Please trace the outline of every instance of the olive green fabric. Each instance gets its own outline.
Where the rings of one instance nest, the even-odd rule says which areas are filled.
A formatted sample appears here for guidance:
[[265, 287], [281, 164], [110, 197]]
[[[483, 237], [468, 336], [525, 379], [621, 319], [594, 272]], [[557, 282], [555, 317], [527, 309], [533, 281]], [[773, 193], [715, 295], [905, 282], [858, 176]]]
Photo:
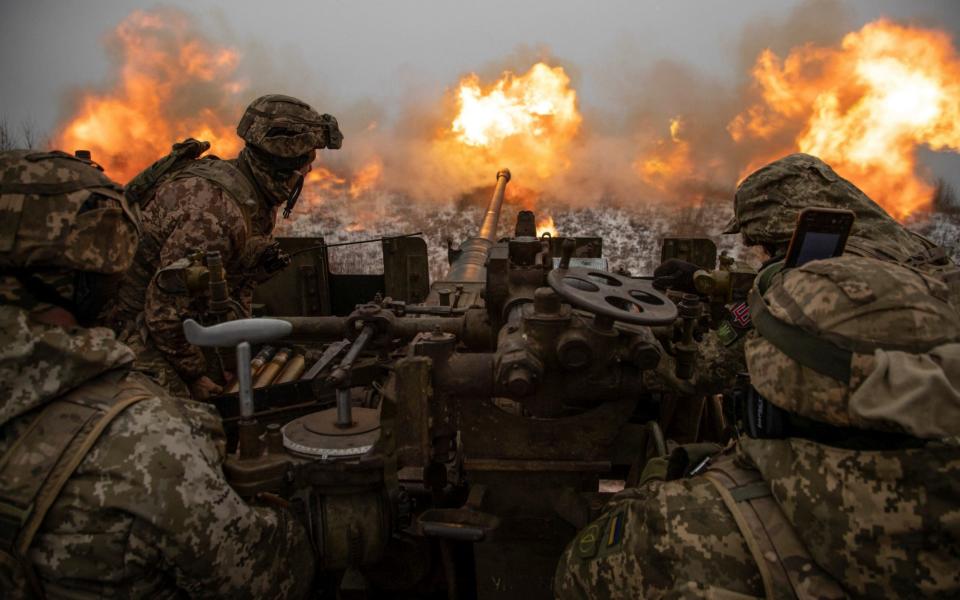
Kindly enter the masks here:
[[754, 387], [771, 402], [792, 413], [833, 425], [908, 433], [919, 438], [938, 438], [960, 434], [960, 376], [955, 345], [960, 341], [960, 316], [948, 303], [946, 285], [934, 278], [910, 268], [869, 258], [847, 256], [809, 263], [774, 275], [765, 294], [751, 292], [751, 314], [759, 316], [756, 330], [745, 342], [746, 361]]

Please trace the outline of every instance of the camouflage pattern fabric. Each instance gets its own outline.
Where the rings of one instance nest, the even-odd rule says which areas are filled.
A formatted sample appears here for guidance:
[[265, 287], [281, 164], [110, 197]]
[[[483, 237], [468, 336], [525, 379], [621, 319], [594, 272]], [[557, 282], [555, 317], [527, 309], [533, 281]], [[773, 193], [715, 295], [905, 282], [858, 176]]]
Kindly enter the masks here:
[[[752, 383], [769, 401], [790, 412], [833, 425], [911, 433], [917, 437], [932, 438], [960, 434], [960, 405], [960, 381], [960, 370], [949, 366], [950, 347], [960, 341], [960, 316], [946, 301], [948, 288], [938, 280], [902, 266], [868, 258], [846, 256], [814, 262], [776, 274], [762, 298], [756, 288], [750, 298], [751, 313], [761, 335], [752, 334], [744, 347]], [[860, 408], [877, 399], [861, 399], [857, 389], [870, 379], [883, 357], [918, 363], [915, 369], [888, 369], [883, 375], [896, 374], [893, 397], [884, 397], [882, 409], [872, 416]], [[810, 359], [833, 348], [847, 352], [847, 363], [832, 365], [849, 368], [849, 381], [842, 381], [803, 362], [803, 356], [789, 356], [784, 343], [795, 342], [806, 334], [823, 342], [804, 350]], [[776, 322], [793, 329], [774, 337], [762, 330], [758, 314], [767, 312]]]
[[[754, 464], [772, 490], [774, 499], [815, 563], [853, 597], [911, 597], [952, 598], [960, 594], [960, 526], [954, 517], [960, 484], [960, 447], [937, 442], [915, 449], [870, 451], [836, 448], [801, 439], [771, 440], [741, 439], [739, 451]], [[557, 598], [736, 598], [765, 596], [761, 577], [744, 537], [716, 488], [703, 476], [671, 481], [654, 481], [616, 495], [600, 518], [582, 530], [567, 548], [557, 568], [554, 589]], [[790, 557], [781, 557], [789, 570]]]
[[273, 94], [257, 98], [248, 106], [237, 127], [237, 133], [248, 145], [256, 147], [273, 156], [285, 158], [295, 158], [309, 154], [312, 150], [326, 148], [337, 149], [341, 147], [343, 136], [339, 129], [337, 120], [332, 115], [316, 113], [307, 103], [292, 97]]
[[[259, 256], [255, 250], [265, 248], [264, 239], [271, 241], [277, 210], [275, 204], [260, 197], [234, 199], [230, 192], [204, 176], [181, 176], [163, 183], [143, 212], [143, 236], [134, 263], [121, 286], [115, 317], [125, 322], [125, 342], [155, 349], [183, 381], [190, 382], [205, 374], [208, 368], [202, 350], [187, 343], [182, 331], [182, 320], [187, 316], [199, 316], [205, 313], [207, 297], [167, 293], [160, 289], [154, 280], [156, 272], [195, 252], [219, 251], [227, 273], [231, 296], [249, 312], [254, 284], [248, 280], [248, 273], [256, 269]], [[235, 161], [204, 160], [210, 168], [237, 170]], [[141, 313], [146, 335], [138, 341], [139, 329], [130, 326]], [[159, 364], [152, 357], [136, 368], [156, 372]]]
[[759, 571], [733, 517], [721, 500], [714, 485], [702, 477], [667, 482], [652, 481], [641, 487], [626, 490], [614, 497], [601, 517], [582, 530], [567, 548], [559, 563], [554, 583], [554, 594], [561, 599], [708, 598], [720, 593], [739, 594], [743, 597], [763, 597], [763, 587]]
[[[311, 586], [314, 568], [312, 551], [304, 529], [286, 512], [245, 504], [228, 485], [221, 473], [226, 439], [216, 413], [206, 405], [172, 398], [138, 374], [127, 374], [125, 384], [151, 396], [118, 415], [78, 467], [51, 508], [28, 553], [48, 597], [92, 598], [113, 597], [284, 598], [305, 596]], [[46, 405], [69, 391], [72, 397], [101, 393], [103, 378], [112, 377], [132, 359], [132, 353], [106, 329], [65, 329], [33, 322], [25, 311], [15, 306], [0, 306], [0, 328], [5, 342], [0, 349], [0, 453], [5, 454]], [[37, 448], [37, 452], [57, 452], [60, 448]]]
[[913, 449], [868, 451], [840, 449], [801, 439], [770, 440], [744, 439], [740, 445], [769, 484], [780, 507], [816, 563], [839, 581], [851, 596], [882, 598], [956, 598], [960, 592], [960, 522], [955, 518], [960, 490], [960, 447], [935, 442]]
[[61, 152], [39, 152], [20, 150], [0, 152], [0, 266], [25, 268], [56, 267], [108, 274], [123, 272], [129, 267], [133, 249], [137, 246], [137, 219], [128, 206], [119, 187], [87, 162]]
[[851, 233], [851, 238], [860, 238], [889, 251], [890, 255], [905, 260], [926, 250], [932, 243], [905, 229], [852, 183], [841, 177], [828, 165], [817, 157], [799, 153], [787, 156], [758, 169], [741, 182], [735, 194], [734, 205], [735, 216], [723, 233], [740, 233], [748, 243], [785, 244], [790, 241], [800, 210], [810, 207], [837, 208], [851, 210], [857, 215]]

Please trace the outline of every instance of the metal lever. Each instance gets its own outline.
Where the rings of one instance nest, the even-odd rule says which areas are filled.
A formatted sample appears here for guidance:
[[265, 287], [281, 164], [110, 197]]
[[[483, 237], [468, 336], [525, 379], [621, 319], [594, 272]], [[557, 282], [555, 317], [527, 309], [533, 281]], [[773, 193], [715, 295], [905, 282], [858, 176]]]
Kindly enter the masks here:
[[336, 392], [337, 411], [336, 426], [342, 428], [350, 427], [353, 423], [349, 389], [349, 374], [354, 361], [373, 336], [375, 329], [373, 325], [366, 325], [354, 341], [349, 350], [338, 366], [331, 374], [330, 379], [338, 388]]

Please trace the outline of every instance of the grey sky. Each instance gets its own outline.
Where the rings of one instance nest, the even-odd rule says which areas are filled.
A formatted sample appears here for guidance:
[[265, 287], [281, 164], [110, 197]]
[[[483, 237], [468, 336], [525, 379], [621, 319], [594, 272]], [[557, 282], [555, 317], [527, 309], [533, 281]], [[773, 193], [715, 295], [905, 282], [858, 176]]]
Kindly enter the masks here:
[[[723, 81], [736, 81], [747, 73], [743, 50], [751, 46], [749, 36], [799, 13], [807, 13], [811, 35], [833, 36], [834, 29], [851, 30], [882, 15], [942, 28], [957, 40], [960, 29], [960, 0], [838, 0], [827, 2], [846, 16], [839, 25], [831, 16], [818, 23], [817, 0], [645, 0], [594, 2], [569, 0], [463, 2], [447, 0], [375, 1], [171, 0], [161, 5], [178, 7], [193, 15], [214, 41], [238, 47], [249, 61], [259, 65], [254, 74], [298, 87], [295, 93], [335, 103], [370, 100], [387, 107], [415, 92], [436, 96], [466, 72], [490, 69], [521, 48], [546, 48], [571, 71], [584, 109], [617, 107], [617, 89], [603, 83], [626, 62], [635, 70], [665, 59], [692, 65], [703, 76]], [[105, 84], [111, 67], [103, 45], [104, 36], [133, 10], [158, 6], [157, 2], [133, 0], [3, 0], [0, 10], [0, 115], [15, 127], [27, 120], [39, 131], [48, 134], [62, 116], [66, 94], [72, 87]], [[947, 157], [938, 172], [958, 163]], [[322, 108], [337, 113], [337, 105]]]

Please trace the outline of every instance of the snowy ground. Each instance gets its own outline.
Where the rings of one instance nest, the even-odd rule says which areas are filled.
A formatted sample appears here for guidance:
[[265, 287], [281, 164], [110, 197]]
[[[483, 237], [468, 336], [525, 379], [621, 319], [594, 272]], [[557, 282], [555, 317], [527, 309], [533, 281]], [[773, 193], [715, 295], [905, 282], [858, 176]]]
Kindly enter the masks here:
[[[354, 200], [346, 197], [325, 198], [323, 203], [303, 201], [291, 219], [280, 226], [279, 235], [323, 236], [328, 244], [420, 231], [429, 246], [431, 279], [442, 277], [447, 268], [447, 238], [457, 244], [474, 235], [484, 214], [485, 204], [479, 199], [451, 201], [446, 204], [414, 202], [399, 196], [382, 194]], [[661, 238], [668, 236], [700, 236], [713, 238], [719, 248], [750, 262], [756, 262], [758, 256], [754, 249], [744, 248], [739, 242], [739, 236], [720, 235], [733, 210], [729, 202], [720, 200], [695, 207], [680, 208], [667, 206], [637, 205], [628, 207], [598, 206], [587, 208], [554, 207], [549, 210], [559, 235], [602, 237], [604, 254], [609, 260], [611, 269], [624, 269], [635, 275], [649, 275], [658, 263]], [[955, 261], [960, 260], [960, 214], [935, 213], [914, 217], [906, 224], [912, 229], [929, 237], [947, 249]], [[331, 261], [335, 270], [341, 272], [378, 272], [381, 263], [380, 244], [364, 244], [331, 249]], [[499, 227], [500, 236], [511, 235], [520, 206], [504, 205]]]

